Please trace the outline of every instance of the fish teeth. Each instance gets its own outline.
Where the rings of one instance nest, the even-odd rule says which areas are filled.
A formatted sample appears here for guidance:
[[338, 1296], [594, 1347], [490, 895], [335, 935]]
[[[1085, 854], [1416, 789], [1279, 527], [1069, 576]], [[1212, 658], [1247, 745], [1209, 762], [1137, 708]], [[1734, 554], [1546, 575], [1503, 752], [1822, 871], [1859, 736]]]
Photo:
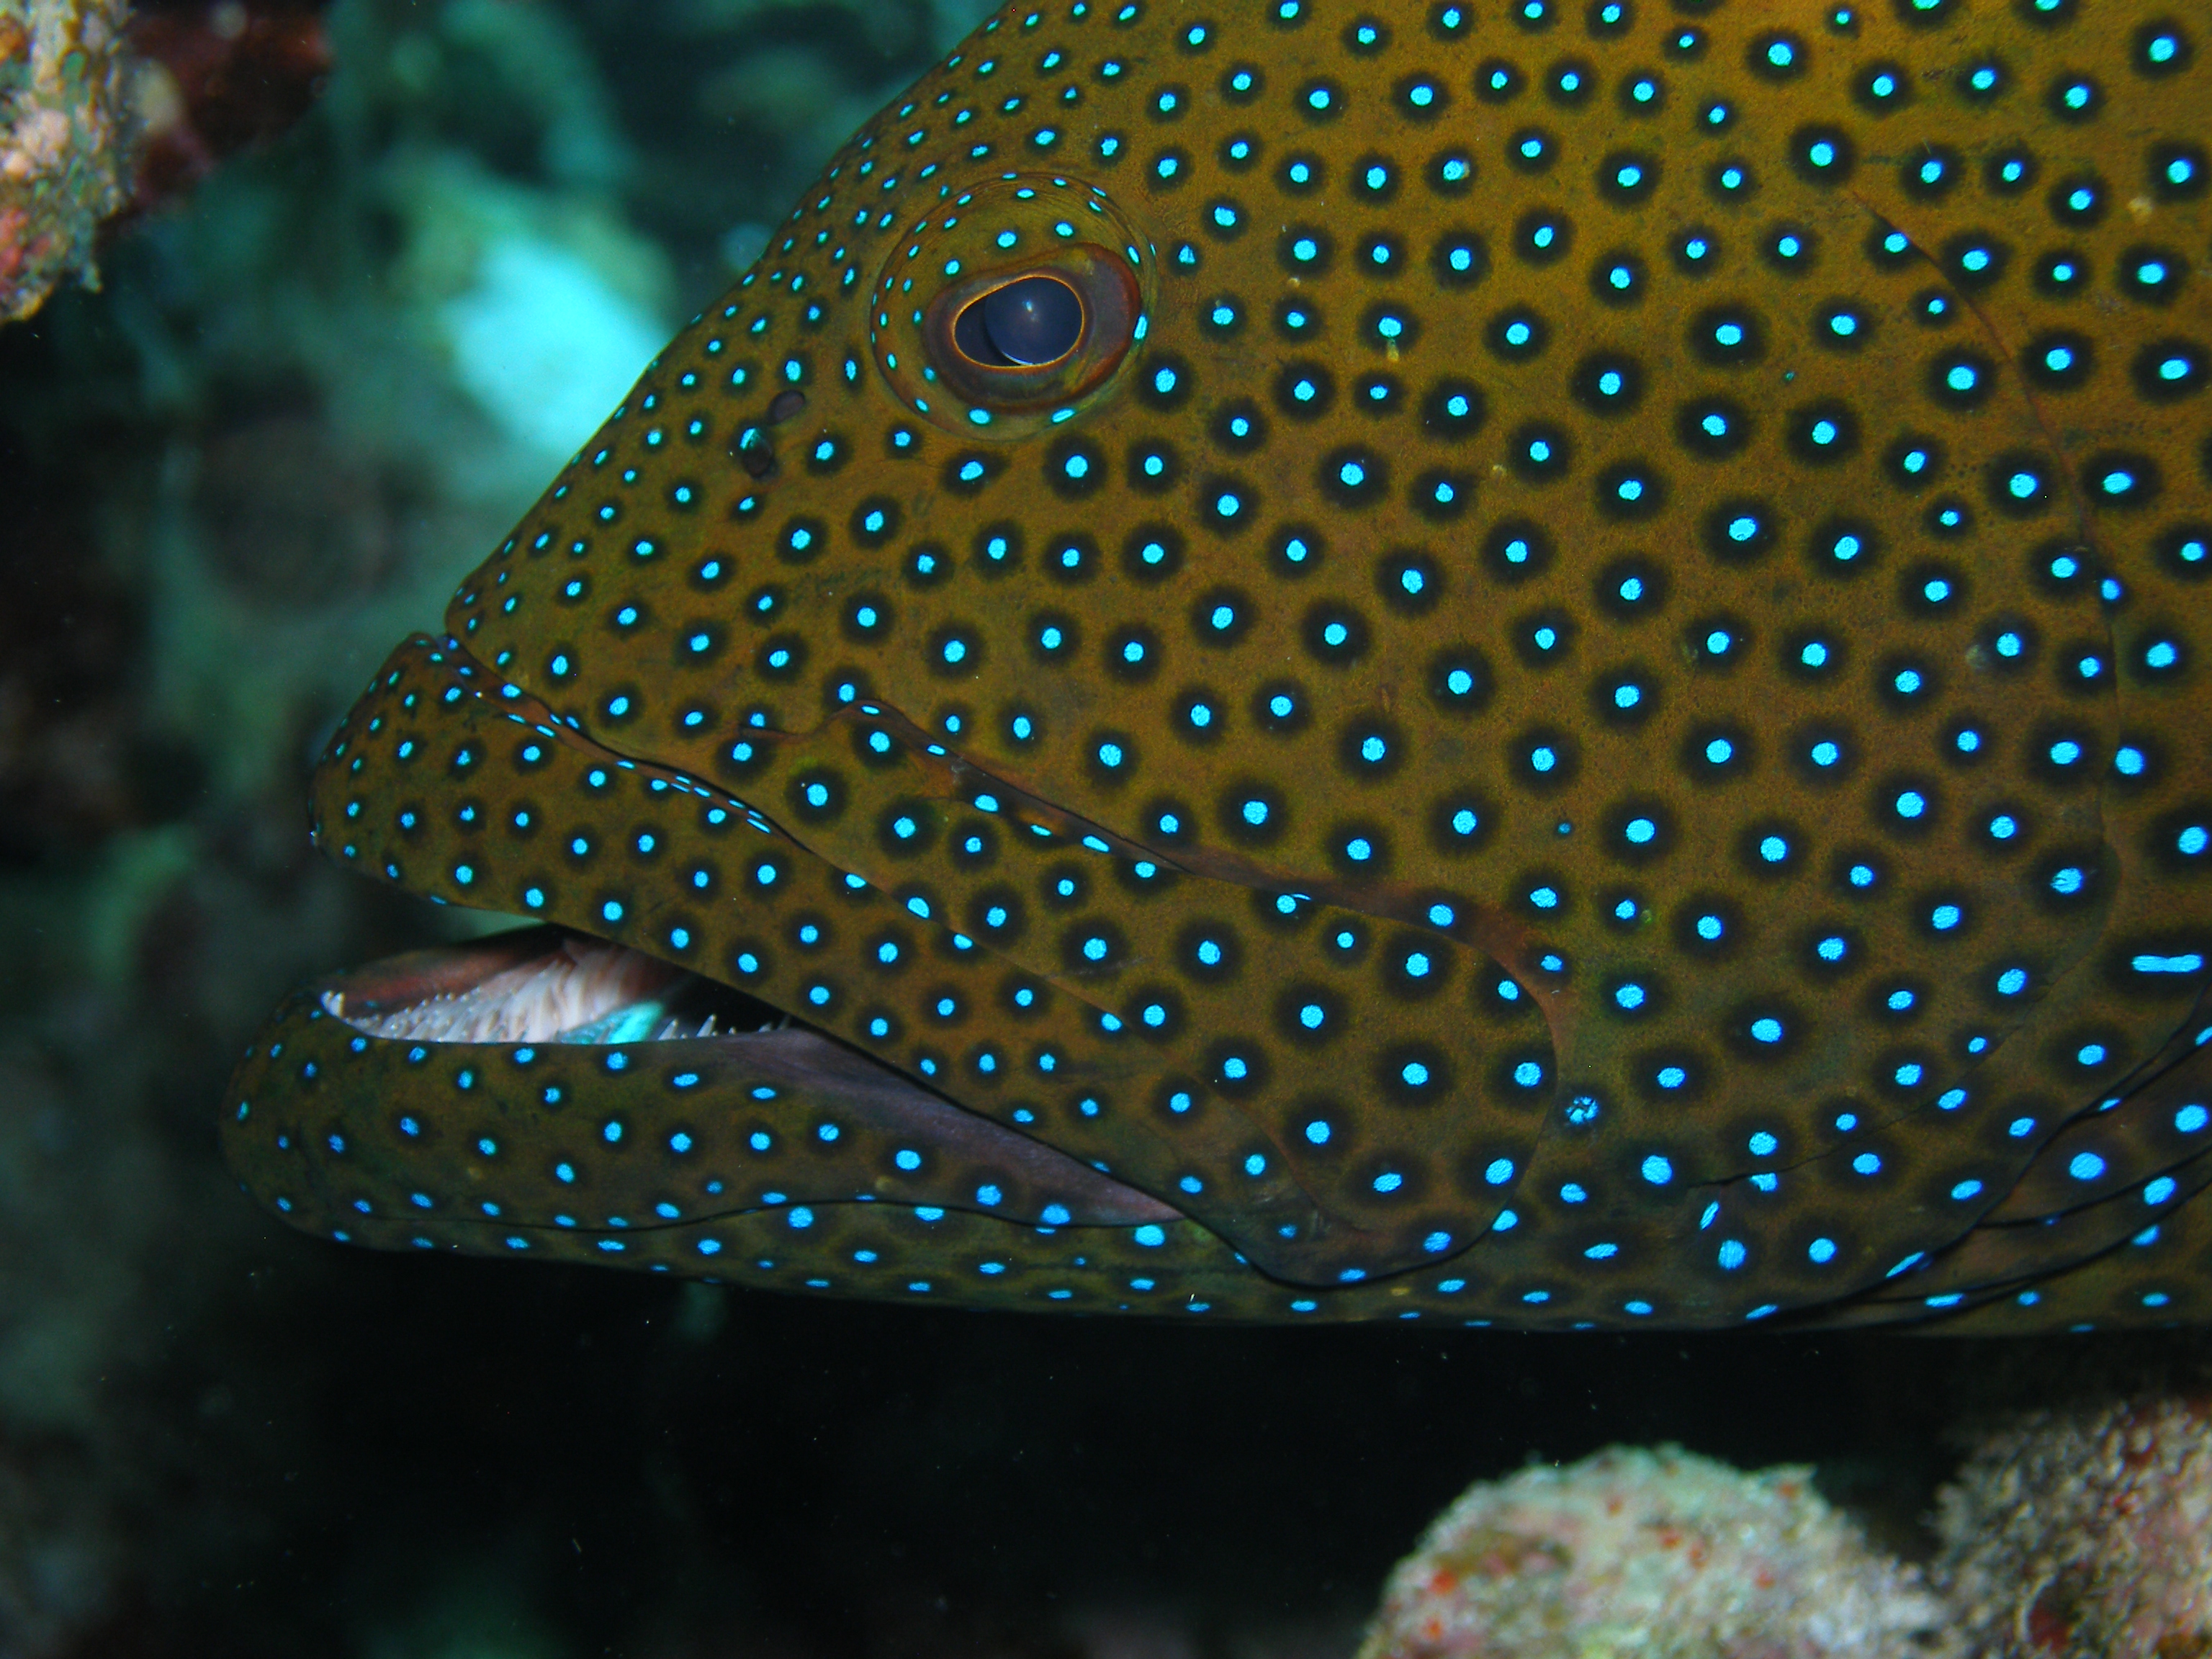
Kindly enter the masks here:
[[[627, 948], [571, 938], [550, 956], [497, 973], [459, 993], [442, 991], [406, 1007], [383, 1012], [348, 1012], [344, 992], [325, 990], [319, 1000], [325, 1012], [363, 1033], [388, 1040], [453, 1042], [537, 1042], [550, 1041], [650, 996], [681, 975], [679, 970]], [[656, 1038], [665, 1040], [678, 1031], [672, 1018]]]

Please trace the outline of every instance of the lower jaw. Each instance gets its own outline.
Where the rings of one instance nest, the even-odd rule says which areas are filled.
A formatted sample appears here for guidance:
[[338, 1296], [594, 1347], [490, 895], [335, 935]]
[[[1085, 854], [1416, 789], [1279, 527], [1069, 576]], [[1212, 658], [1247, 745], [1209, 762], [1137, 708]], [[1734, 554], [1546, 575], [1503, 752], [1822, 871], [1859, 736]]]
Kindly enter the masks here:
[[966, 1208], [994, 1227], [1158, 1226], [1184, 1219], [1177, 1211], [1066, 1153], [936, 1093], [889, 1066], [732, 988], [623, 947], [550, 926], [382, 960], [307, 987], [280, 1006], [234, 1072], [222, 1128], [226, 1154], [248, 1190], [311, 1232], [376, 1243], [370, 1224], [402, 1225], [406, 1239], [501, 1254], [513, 1237], [588, 1238], [599, 1206], [603, 1249], [640, 1257], [650, 1233], [737, 1223], [745, 1213], [784, 1208], [825, 1224], [802, 1243], [820, 1249], [836, 1207], [882, 1202], [938, 1214]]

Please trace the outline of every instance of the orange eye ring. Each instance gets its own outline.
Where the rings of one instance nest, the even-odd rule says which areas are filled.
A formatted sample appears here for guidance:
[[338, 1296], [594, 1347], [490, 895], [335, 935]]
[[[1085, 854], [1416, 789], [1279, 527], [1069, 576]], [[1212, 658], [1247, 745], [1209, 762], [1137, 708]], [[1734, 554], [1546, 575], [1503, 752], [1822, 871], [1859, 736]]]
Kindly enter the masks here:
[[1009, 442], [1075, 421], [1115, 397], [1139, 361], [1158, 295], [1158, 254], [1151, 240], [1097, 185], [1065, 175], [1008, 172], [961, 190], [952, 185], [887, 249], [872, 290], [867, 336], [870, 351], [885, 388], [915, 416], [968, 441]]
[[[1092, 244], [1056, 247], [1050, 264], [1018, 266], [978, 272], [941, 290], [927, 309], [922, 331], [931, 362], [945, 385], [969, 403], [1009, 416], [1033, 412], [1079, 398], [1109, 377], [1132, 345], [1142, 301], [1135, 279], [1119, 254]], [[1044, 362], [1025, 362], [994, 348], [985, 317], [993, 299], [1039, 283], [1050, 284], [1073, 301], [1079, 320], [1067, 346]]]

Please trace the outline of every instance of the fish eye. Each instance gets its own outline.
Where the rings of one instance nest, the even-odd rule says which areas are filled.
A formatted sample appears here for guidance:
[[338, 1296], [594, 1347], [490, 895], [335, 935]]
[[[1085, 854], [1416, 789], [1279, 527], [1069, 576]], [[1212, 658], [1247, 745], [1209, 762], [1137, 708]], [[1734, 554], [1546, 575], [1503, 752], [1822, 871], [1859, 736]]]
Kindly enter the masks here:
[[1083, 333], [1085, 319], [1082, 301], [1073, 289], [1054, 275], [1025, 276], [969, 302], [957, 316], [953, 330], [954, 344], [970, 362], [990, 368], [1036, 368], [1056, 362], [1073, 350]]
[[[1092, 245], [1051, 249], [1051, 264], [1025, 270], [968, 274], [958, 258], [941, 259], [944, 272], [957, 278], [918, 314], [927, 365], [909, 402], [917, 410], [957, 429], [984, 435], [1018, 435], [1000, 424], [1006, 419], [1051, 425], [1069, 417], [1071, 401], [1095, 390], [1112, 376], [1140, 333], [1141, 302], [1136, 282], [1117, 251]], [[947, 387], [969, 407], [951, 409], [937, 392]]]
[[873, 287], [870, 331], [876, 366], [892, 391], [916, 416], [963, 437], [1013, 441], [1066, 422], [1118, 384], [1145, 336], [1156, 260], [1146, 240], [1100, 189], [1065, 176], [1013, 173], [963, 193], [892, 241]]

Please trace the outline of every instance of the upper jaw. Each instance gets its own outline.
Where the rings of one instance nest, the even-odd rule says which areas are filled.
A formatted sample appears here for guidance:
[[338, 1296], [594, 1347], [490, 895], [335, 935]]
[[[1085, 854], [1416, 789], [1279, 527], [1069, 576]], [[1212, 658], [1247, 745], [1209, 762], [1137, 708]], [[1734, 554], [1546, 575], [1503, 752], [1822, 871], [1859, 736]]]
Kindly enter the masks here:
[[628, 1042], [714, 1036], [717, 1030], [768, 1029], [778, 1023], [775, 1010], [641, 952], [557, 928], [538, 928], [503, 936], [471, 951], [422, 953], [374, 964], [320, 990], [323, 1010], [368, 1035], [389, 1040], [465, 1042]]

